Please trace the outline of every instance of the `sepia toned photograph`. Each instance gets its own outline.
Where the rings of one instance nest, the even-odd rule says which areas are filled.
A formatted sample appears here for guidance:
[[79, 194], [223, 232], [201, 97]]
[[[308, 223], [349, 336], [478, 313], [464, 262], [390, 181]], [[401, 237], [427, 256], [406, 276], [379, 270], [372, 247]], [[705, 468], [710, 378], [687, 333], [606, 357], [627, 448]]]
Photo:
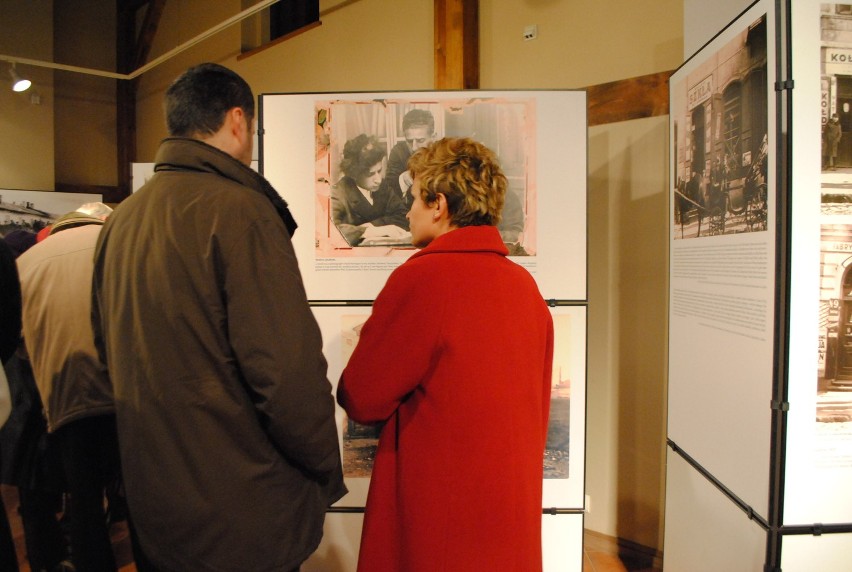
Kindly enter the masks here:
[[407, 169], [408, 158], [418, 150], [443, 137], [470, 137], [484, 144], [496, 153], [508, 182], [507, 194], [498, 228], [511, 256], [534, 256], [536, 252], [535, 221], [536, 206], [534, 131], [535, 106], [532, 100], [507, 98], [441, 99], [437, 96], [430, 100], [381, 99], [316, 101], [314, 110], [316, 158], [316, 248], [318, 257], [384, 256], [393, 251], [413, 249], [406, 215], [414, 199], [411, 193], [412, 179]]
[[852, 6], [848, 4], [825, 4], [820, 4], [820, 58], [819, 62], [820, 100], [821, 166], [820, 172], [821, 208], [823, 215], [852, 215]]
[[672, 76], [670, 87], [670, 109], [672, 120], [672, 187], [673, 238], [680, 239], [762, 231], [767, 230], [768, 202], [772, 194], [768, 184], [770, 147], [768, 137], [767, 28], [765, 14], [715, 52], [696, 54], [696, 62], [687, 72], [679, 71]]
[[817, 432], [817, 451], [820, 462], [832, 466], [852, 467], [852, 273], [849, 266], [852, 253], [852, 133], [852, 10], [847, 4], [821, 4], [819, 13], [820, 23], [820, 118], [821, 148], [820, 171], [821, 202], [820, 247], [820, 284], [816, 410]]

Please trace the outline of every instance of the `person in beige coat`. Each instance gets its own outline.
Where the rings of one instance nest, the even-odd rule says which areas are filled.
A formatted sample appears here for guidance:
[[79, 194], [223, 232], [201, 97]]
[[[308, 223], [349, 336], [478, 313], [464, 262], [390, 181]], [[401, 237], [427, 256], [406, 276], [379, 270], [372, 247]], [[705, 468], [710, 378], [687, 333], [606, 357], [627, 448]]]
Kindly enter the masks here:
[[114, 485], [120, 474], [120, 467], [112, 391], [105, 367], [97, 355], [90, 318], [91, 302], [92, 257], [103, 219], [74, 211], [60, 218], [46, 239], [29, 249], [17, 259], [23, 301], [23, 337], [44, 409], [48, 430], [58, 445], [69, 499], [70, 529], [70, 545], [73, 562], [77, 570], [113, 572], [116, 568], [104, 507], [106, 488]]

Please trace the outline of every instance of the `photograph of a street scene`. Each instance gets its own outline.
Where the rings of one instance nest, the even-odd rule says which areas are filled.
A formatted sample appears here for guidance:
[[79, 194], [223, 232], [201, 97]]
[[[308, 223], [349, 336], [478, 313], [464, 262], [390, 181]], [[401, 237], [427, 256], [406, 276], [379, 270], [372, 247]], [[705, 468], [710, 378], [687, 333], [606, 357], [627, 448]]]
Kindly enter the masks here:
[[770, 192], [768, 185], [770, 147], [767, 126], [767, 29], [765, 16], [754, 22], [745, 30], [678, 81], [673, 80], [670, 90], [673, 150], [672, 196], [673, 212], [673, 239], [686, 239], [766, 230]]

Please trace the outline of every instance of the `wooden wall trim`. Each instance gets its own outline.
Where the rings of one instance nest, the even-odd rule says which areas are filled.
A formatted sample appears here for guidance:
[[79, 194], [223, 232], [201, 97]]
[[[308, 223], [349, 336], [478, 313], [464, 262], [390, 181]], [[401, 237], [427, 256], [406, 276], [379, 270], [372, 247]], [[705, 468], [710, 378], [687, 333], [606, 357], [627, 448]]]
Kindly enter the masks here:
[[669, 99], [668, 80], [673, 71], [666, 71], [587, 87], [588, 125], [592, 126], [629, 120], [669, 114]]

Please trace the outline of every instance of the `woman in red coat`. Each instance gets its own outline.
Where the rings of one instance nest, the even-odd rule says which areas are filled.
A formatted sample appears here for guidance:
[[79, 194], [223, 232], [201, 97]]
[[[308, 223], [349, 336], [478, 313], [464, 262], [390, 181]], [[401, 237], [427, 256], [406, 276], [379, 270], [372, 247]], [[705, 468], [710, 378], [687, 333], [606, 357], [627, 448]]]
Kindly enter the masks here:
[[375, 303], [339, 385], [338, 400], [352, 419], [362, 423], [385, 423], [379, 441], [366, 508], [358, 570], [371, 572], [460, 571], [480, 570], [533, 572], [541, 569], [541, 507], [543, 456], [548, 420], [553, 344], [553, 321], [530, 273], [506, 258], [507, 252], [497, 228], [508, 185], [492, 151], [469, 139], [443, 139], [416, 153], [409, 161], [415, 199], [408, 216], [414, 245], [423, 248], [393, 273]]

